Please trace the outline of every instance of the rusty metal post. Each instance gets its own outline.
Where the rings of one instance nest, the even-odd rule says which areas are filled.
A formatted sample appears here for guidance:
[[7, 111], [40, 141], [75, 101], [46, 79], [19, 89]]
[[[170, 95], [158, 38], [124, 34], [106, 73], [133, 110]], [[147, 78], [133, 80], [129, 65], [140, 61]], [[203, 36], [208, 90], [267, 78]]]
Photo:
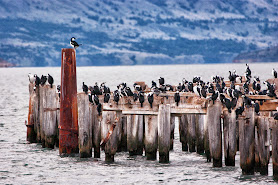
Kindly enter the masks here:
[[78, 142], [78, 117], [77, 96], [77, 92], [76, 69], [76, 54], [74, 49], [62, 48], [61, 71], [61, 91], [60, 114], [59, 137], [59, 151], [60, 155], [64, 155], [77, 154], [79, 153]]

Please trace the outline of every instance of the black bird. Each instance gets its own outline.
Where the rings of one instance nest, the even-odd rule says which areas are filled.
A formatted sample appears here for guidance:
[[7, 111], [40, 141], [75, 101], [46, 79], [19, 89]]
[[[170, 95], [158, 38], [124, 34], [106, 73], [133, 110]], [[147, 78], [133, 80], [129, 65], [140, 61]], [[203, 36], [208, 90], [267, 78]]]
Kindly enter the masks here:
[[159, 83], [160, 85], [164, 85], [165, 81], [166, 80], [162, 77], [159, 78]]
[[99, 99], [97, 95], [93, 95], [95, 104], [97, 105], [101, 104], [99, 102]]
[[88, 94], [88, 87], [83, 81], [82, 89], [84, 90], [82, 91], [86, 93], [84, 94]]
[[232, 107], [230, 99], [226, 98], [224, 99], [225, 105], [227, 108], [229, 113], [231, 113], [231, 109]]
[[92, 99], [92, 95], [90, 94], [87, 96], [89, 97], [89, 101], [90, 103], [94, 103]]
[[[147, 98], [148, 96], [148, 101], [150, 105], [151, 109], [152, 108], [153, 100], [154, 102], [153, 92], [148, 93], [148, 94]], [[142, 106], [141, 105], [141, 107], [142, 107]]]
[[41, 81], [41, 85], [44, 86], [47, 81], [47, 77], [43, 75], [42, 75], [40, 79]]
[[95, 84], [93, 88], [93, 94], [97, 95], [101, 95], [101, 91], [96, 81]]
[[188, 84], [188, 89], [190, 92], [194, 92], [193, 89], [193, 84], [194, 83], [190, 82]]
[[213, 101], [213, 105], [215, 101], [218, 97], [218, 92], [216, 92], [214, 91], [211, 96], [211, 100]]
[[72, 37], [70, 43], [71, 46], [75, 49], [79, 47], [81, 45], [83, 44], [80, 44], [80, 45], [75, 41], [75, 37]]
[[138, 100], [138, 95], [139, 94], [135, 93], [134, 92], [133, 97], [134, 102]]
[[57, 85], [57, 90], [59, 98], [60, 98], [60, 96], [61, 86], [59, 85]]
[[236, 107], [237, 103], [237, 98], [232, 98], [231, 103], [231, 108], [234, 109]]
[[35, 86], [38, 87], [39, 87], [39, 86], [41, 82], [40, 78], [35, 74]]
[[130, 87], [127, 87], [126, 86], [125, 91], [128, 97], [129, 96], [133, 96], [133, 92], [131, 91]]
[[152, 88], [157, 87], [157, 86], [156, 82], [152, 81]]
[[180, 82], [178, 86], [177, 85], [177, 89], [180, 93], [183, 89], [183, 87]]
[[100, 116], [101, 114], [102, 108], [102, 104], [100, 102], [97, 106], [98, 115]]
[[259, 115], [260, 107], [259, 103], [255, 102], [252, 101], [253, 107], [254, 105], [255, 112], [258, 116]]
[[246, 64], [246, 68], [247, 66], [246, 70], [245, 74], [246, 72], [246, 77], [249, 78], [251, 77], [251, 71], [248, 64]]
[[104, 103], [108, 103], [110, 98], [110, 94], [109, 93], [105, 93], [104, 96]]
[[236, 77], [230, 72], [232, 71], [229, 71], [229, 77], [228, 77], [230, 81], [230, 82], [234, 82]]
[[139, 93], [139, 102], [141, 103], [141, 107], [143, 107], [144, 99], [144, 95], [142, 91]]
[[273, 67], [272, 71], [272, 75], [275, 77], [273, 78], [277, 78], [277, 72]]
[[113, 94], [113, 100], [116, 102], [117, 106], [120, 98], [119, 91], [117, 90], [115, 90]]
[[219, 98], [222, 104], [225, 104], [225, 100], [226, 98], [224, 94], [220, 93]]
[[49, 74], [48, 75], [48, 84], [49, 82], [51, 89], [53, 86], [54, 80], [52, 76]]
[[177, 107], [180, 101], [180, 95], [178, 90], [174, 95], [174, 100], [175, 100]]
[[236, 89], [233, 89], [232, 92], [232, 97], [238, 99], [240, 94], [242, 93]]
[[252, 100], [248, 97], [244, 95], [243, 94], [244, 102], [247, 108], [250, 108], [248, 107], [252, 106]]
[[238, 119], [238, 117], [240, 114], [241, 116], [244, 110], [244, 101], [242, 105], [242, 106], [237, 108], [235, 111], [236, 115], [236, 119]]
[[110, 88], [105, 85], [105, 82], [103, 82], [100, 86], [101, 92], [103, 92], [105, 94], [109, 93], [110, 95]]

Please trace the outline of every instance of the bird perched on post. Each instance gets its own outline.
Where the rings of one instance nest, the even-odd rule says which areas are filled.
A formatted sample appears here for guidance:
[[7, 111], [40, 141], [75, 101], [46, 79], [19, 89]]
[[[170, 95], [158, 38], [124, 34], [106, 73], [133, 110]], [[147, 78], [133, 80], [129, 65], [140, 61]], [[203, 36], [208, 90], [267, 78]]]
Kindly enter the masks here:
[[80, 44], [80, 45], [75, 41], [75, 37], [72, 37], [70, 43], [71, 46], [75, 49], [79, 47], [81, 45], [83, 44]]
[[88, 87], [83, 81], [82, 89], [84, 90], [82, 91], [86, 93], [84, 94], [88, 94]]
[[150, 105], [151, 109], [152, 107], [152, 106], [154, 99], [153, 94], [155, 93], [151, 92], [149, 94], [148, 92], [147, 98], [148, 96], [148, 101]]
[[174, 99], [176, 103], [177, 107], [180, 101], [180, 96], [179, 91], [176, 91], [175, 95], [174, 93]]
[[28, 75], [29, 79], [29, 82], [33, 84], [35, 81], [35, 76], [33, 74], [29, 73]]
[[52, 76], [49, 74], [48, 75], [48, 84], [49, 82], [51, 89], [53, 86], [54, 80]]
[[272, 75], [275, 77], [273, 78], [277, 78], [277, 72], [273, 67], [272, 71]]

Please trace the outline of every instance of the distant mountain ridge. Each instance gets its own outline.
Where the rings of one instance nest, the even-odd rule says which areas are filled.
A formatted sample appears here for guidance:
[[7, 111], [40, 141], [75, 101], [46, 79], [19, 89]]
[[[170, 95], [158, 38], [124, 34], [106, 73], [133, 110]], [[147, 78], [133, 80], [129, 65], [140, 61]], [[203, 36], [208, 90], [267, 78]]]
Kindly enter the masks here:
[[234, 1], [218, 0], [116, 0], [93, 0], [83, 1], [65, 0], [61, 1], [55, 0], [48, 1], [40, 0], [18, 0], [14, 1], [6, 0], [0, 0], [0, 43], [1, 47], [0, 57], [19, 66], [59, 66], [61, 58], [61, 48], [70, 47], [69, 41], [72, 36], [76, 37], [78, 42], [84, 44], [77, 51], [77, 59], [78, 65], [125, 65], [148, 64], [172, 64], [230, 62], [240, 53], [263, 49], [278, 44], [278, 0], [238, 0]]
[[246, 63], [263, 62], [278, 62], [278, 46], [274, 46], [276, 47], [271, 47], [266, 49], [255, 51], [248, 52], [242, 53], [235, 57], [233, 61], [235, 63]]

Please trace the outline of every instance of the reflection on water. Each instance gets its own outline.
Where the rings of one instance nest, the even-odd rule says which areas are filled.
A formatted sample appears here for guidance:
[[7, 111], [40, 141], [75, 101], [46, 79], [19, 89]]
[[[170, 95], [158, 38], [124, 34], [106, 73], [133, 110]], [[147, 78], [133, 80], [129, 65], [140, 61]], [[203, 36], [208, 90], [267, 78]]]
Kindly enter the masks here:
[[[65, 184], [138, 184], [156, 184], [158, 183], [167, 184], [251, 184], [255, 183], [259, 184], [274, 183], [272, 179], [272, 165], [270, 160], [269, 169], [269, 176], [262, 176], [257, 174], [250, 176], [242, 176], [239, 164], [239, 154], [236, 155], [236, 166], [232, 167], [212, 168], [212, 163], [207, 163], [205, 157], [194, 153], [182, 152], [178, 132], [178, 124], [176, 121], [174, 146], [174, 150], [170, 152], [170, 164], [159, 164], [158, 161], [147, 161], [144, 156], [131, 157], [125, 152], [115, 154], [115, 163], [109, 164], [104, 162], [104, 154], [101, 152], [101, 159], [97, 160], [92, 158], [86, 159], [81, 159], [78, 157], [60, 157], [58, 149], [51, 150], [42, 148], [40, 144], [28, 144], [26, 141], [26, 133], [25, 120], [27, 120], [28, 106], [28, 72], [35, 73], [40, 76], [43, 74], [51, 74], [54, 78], [54, 84], [60, 84], [60, 68], [9, 68], [7, 69], [0, 69], [1, 78], [0, 79], [0, 152], [0, 184], [44, 184], [48, 183]], [[133, 82], [138, 81], [144, 81], [150, 86], [152, 80], [157, 81], [160, 76], [165, 78], [166, 83], [177, 85], [184, 78], [191, 80], [193, 76], [198, 75], [207, 81], [213, 75], [217, 74], [223, 76], [227, 79], [229, 70], [236, 69], [238, 74], [243, 74], [245, 70], [245, 64], [214, 64], [211, 65], [135, 66], [97, 67], [81, 67], [77, 68], [77, 73], [78, 91], [82, 91], [81, 90], [83, 80], [87, 85], [92, 85], [96, 82], [105, 82], [113, 91], [120, 82], [127, 82], [128, 86], [132, 86]], [[261, 76], [262, 81], [271, 77], [271, 72], [272, 68], [278, 68], [278, 64], [274, 63], [266, 64], [249, 64], [253, 75]]]

